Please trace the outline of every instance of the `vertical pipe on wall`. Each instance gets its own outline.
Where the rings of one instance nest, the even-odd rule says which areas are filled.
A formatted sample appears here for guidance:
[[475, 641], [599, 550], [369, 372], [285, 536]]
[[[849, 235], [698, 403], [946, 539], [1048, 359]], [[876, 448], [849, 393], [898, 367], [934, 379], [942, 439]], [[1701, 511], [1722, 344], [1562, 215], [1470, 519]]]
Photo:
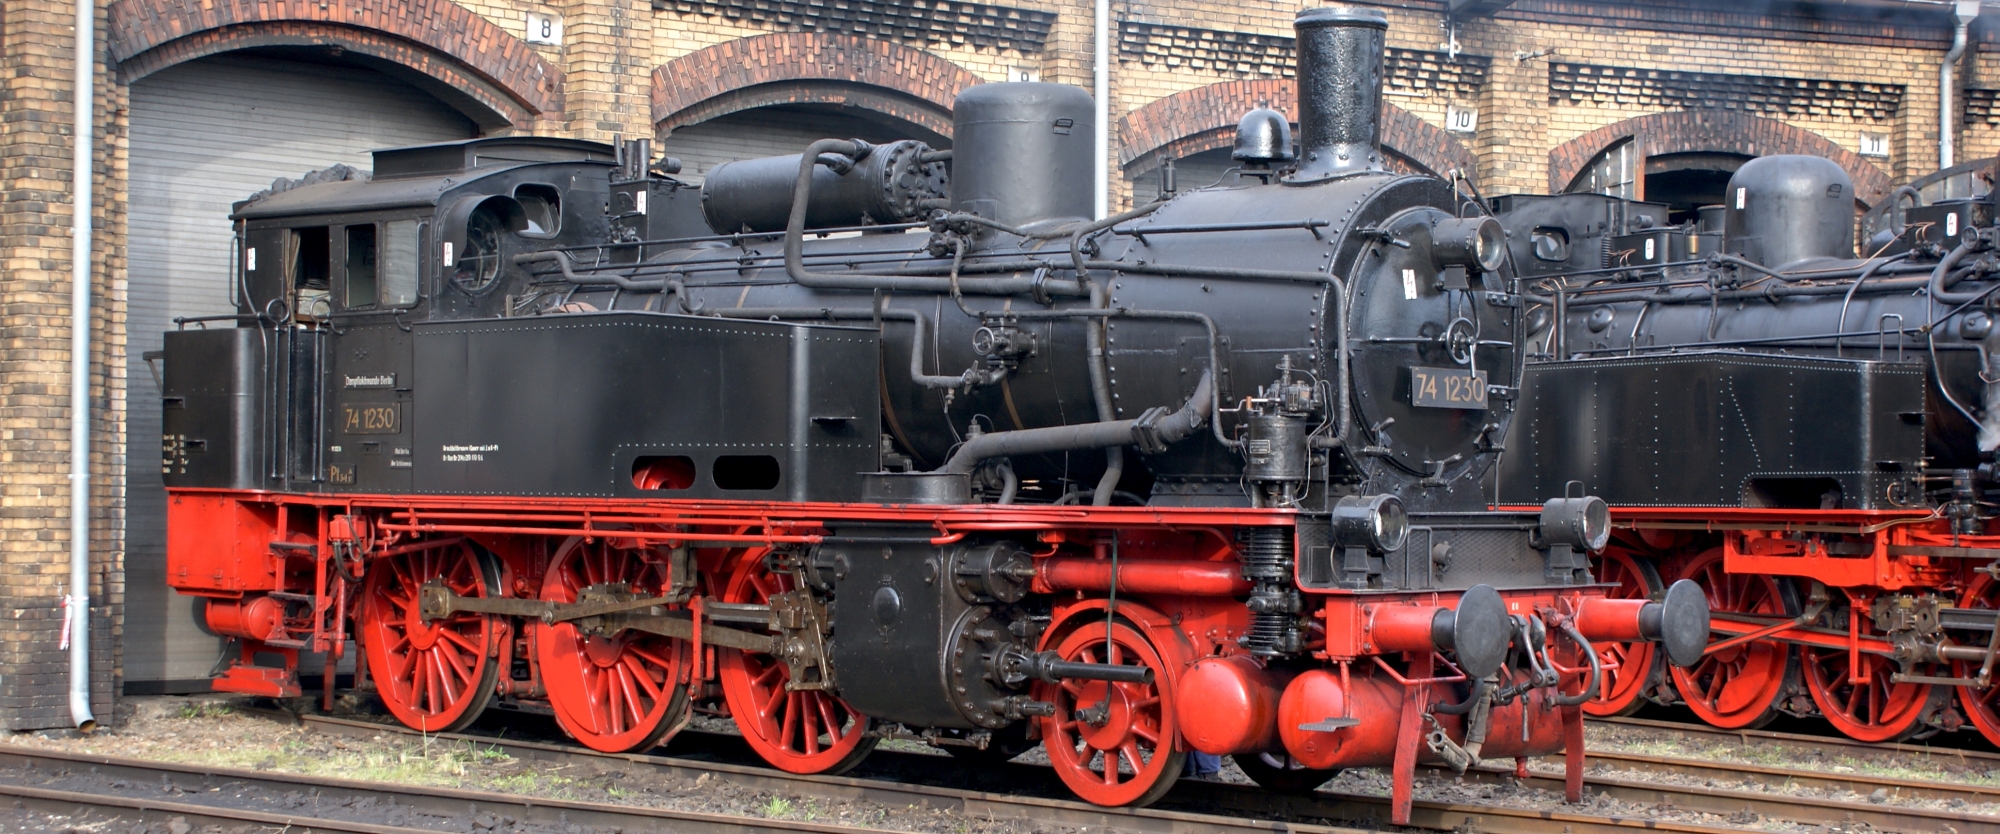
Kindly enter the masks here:
[[1980, 3], [1961, 0], [1954, 5], [1954, 33], [1952, 43], [1939, 68], [1939, 170], [1948, 168], [1954, 165], [1953, 119], [1952, 111], [1955, 100], [1955, 66], [1966, 48], [1968, 24], [1979, 15]]
[[1094, 219], [1102, 219], [1108, 215], [1109, 89], [1110, 60], [1109, 35], [1110, 0], [1095, 0], [1093, 97], [1095, 102], [1094, 149]]
[[70, 711], [78, 729], [88, 731], [96, 724], [91, 708], [89, 549], [90, 333], [92, 229], [92, 186], [94, 139], [95, 0], [75, 0], [75, 24], [73, 158], [73, 225], [70, 393], [70, 569], [68, 606]]

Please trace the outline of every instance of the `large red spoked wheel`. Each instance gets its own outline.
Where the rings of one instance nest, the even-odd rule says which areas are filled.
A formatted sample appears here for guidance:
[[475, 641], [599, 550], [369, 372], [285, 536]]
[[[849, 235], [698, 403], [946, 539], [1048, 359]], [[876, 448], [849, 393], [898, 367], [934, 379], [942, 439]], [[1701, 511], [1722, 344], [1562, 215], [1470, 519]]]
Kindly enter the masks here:
[[[1967, 718], [1989, 742], [2000, 745], [2000, 672], [1995, 672], [1994, 681], [1984, 688], [1958, 687], [1958, 696]], [[1989, 611], [2000, 610], [2000, 582], [1990, 576], [1981, 574], [1969, 587], [1958, 607]], [[1980, 670], [1981, 662], [1956, 662], [1954, 666], [1955, 676], [1962, 678], [1974, 678]], [[1983, 636], [1991, 636], [1980, 632], [1971, 632]]]
[[[1768, 640], [1758, 640], [1709, 653], [1690, 669], [1671, 668], [1672, 678], [1687, 706], [1709, 725], [1731, 729], [1754, 728], [1775, 718], [1777, 704], [1794, 669], [1794, 655], [1788, 645]], [[1695, 581], [1706, 593], [1711, 611], [1718, 614], [1752, 614], [1772, 618], [1793, 617], [1785, 588], [1773, 576], [1730, 574], [1724, 570], [1722, 549], [1716, 547], [1694, 558], [1685, 568], [1684, 577]]]
[[[559, 723], [574, 739], [595, 750], [618, 753], [649, 749], [684, 718], [689, 700], [681, 680], [688, 648], [686, 641], [635, 631], [604, 633], [600, 625], [588, 621], [536, 624], [539, 671]], [[561, 603], [626, 601], [664, 595], [670, 582], [666, 563], [645, 561], [642, 551], [612, 548], [602, 538], [590, 543], [573, 537], [558, 550], [544, 579], [540, 599]]]
[[1801, 648], [1804, 676], [1810, 695], [1824, 717], [1843, 734], [1863, 742], [1901, 741], [1916, 731], [1932, 693], [1932, 686], [1927, 684], [1893, 683], [1890, 677], [1898, 671], [1898, 665], [1890, 658], [1865, 652], [1860, 654], [1861, 668], [1868, 676], [1868, 683], [1852, 683], [1852, 657], [1847, 649]]
[[1062, 659], [1075, 662], [1144, 666], [1153, 669], [1153, 683], [1144, 684], [1081, 680], [1036, 685], [1036, 699], [1054, 704], [1054, 715], [1040, 719], [1046, 753], [1062, 781], [1082, 799], [1103, 806], [1145, 806], [1165, 795], [1182, 772], [1187, 753], [1175, 750], [1174, 701], [1168, 669], [1159, 652], [1141, 632], [1122, 620], [1112, 624], [1086, 623], [1063, 639], [1057, 649]]
[[[821, 690], [786, 691], [790, 670], [776, 657], [736, 650], [718, 652], [718, 671], [728, 707], [746, 741], [767, 763], [787, 772], [810, 774], [838, 774], [857, 766], [879, 741], [868, 733], [870, 721], [839, 699]], [[754, 552], [735, 572], [724, 589], [723, 602], [764, 605], [774, 595], [795, 589], [792, 576], [768, 571]]]
[[463, 611], [426, 623], [419, 610], [419, 591], [426, 583], [437, 582], [463, 597], [498, 597], [498, 566], [467, 543], [454, 542], [376, 560], [369, 567], [359, 611], [357, 629], [378, 693], [391, 713], [404, 725], [428, 732], [453, 732], [470, 725], [489, 704], [494, 694], [498, 664], [493, 656], [499, 624], [491, 616]]
[[[1594, 647], [1606, 672], [1597, 695], [1582, 705], [1582, 711], [1589, 715], [1602, 717], [1630, 715], [1644, 705], [1643, 696], [1654, 674], [1659, 655], [1656, 644], [1648, 640], [1630, 643], [1599, 642]], [[1595, 561], [1597, 582], [1616, 585], [1608, 596], [1613, 599], [1649, 599], [1664, 588], [1649, 559], [1615, 540]]]

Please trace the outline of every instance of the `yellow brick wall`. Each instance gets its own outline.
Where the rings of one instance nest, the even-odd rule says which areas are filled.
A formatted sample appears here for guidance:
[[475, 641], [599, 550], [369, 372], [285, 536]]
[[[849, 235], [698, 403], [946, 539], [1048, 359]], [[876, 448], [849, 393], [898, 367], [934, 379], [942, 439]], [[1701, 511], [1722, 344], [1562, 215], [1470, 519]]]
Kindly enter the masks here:
[[[0, 207], [0, 371], [0, 599], [49, 599], [65, 592], [68, 581], [69, 522], [70, 306], [73, 203], [71, 199], [73, 15], [68, 4], [26, 7], [9, 4], [0, 35], [0, 85], [5, 90], [5, 118], [0, 120], [0, 172], [9, 198]], [[124, 441], [125, 263], [121, 235], [125, 210], [125, 95], [99, 68], [95, 120], [105, 131], [96, 151], [94, 264], [90, 397], [93, 412], [90, 465], [93, 606], [122, 606], [122, 552]], [[103, 32], [104, 15], [100, 4], [98, 31]]]

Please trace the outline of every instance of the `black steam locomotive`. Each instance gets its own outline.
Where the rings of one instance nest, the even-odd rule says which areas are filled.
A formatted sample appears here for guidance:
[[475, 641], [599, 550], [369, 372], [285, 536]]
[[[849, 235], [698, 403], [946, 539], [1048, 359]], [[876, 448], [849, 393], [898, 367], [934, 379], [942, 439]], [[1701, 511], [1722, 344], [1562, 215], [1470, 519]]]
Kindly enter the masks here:
[[1585, 560], [1609, 535], [1602, 500], [1569, 494], [1524, 511], [1490, 511], [1480, 485], [1506, 438], [1524, 361], [1524, 304], [1498, 222], [1444, 179], [1385, 172], [1377, 132], [1385, 18], [1375, 11], [1315, 8], [1298, 16], [1301, 144], [1274, 110], [1246, 115], [1238, 137], [1239, 179], [1091, 221], [1091, 100], [1061, 84], [982, 84], [956, 100], [952, 149], [823, 139], [794, 156], [727, 163], [694, 188], [644, 146], [500, 138], [378, 152], [372, 178], [330, 176], [237, 205], [242, 244], [235, 326], [168, 333], [165, 369], [170, 576], [178, 591], [205, 597], [207, 625], [243, 645], [218, 689], [296, 695], [299, 651], [338, 653], [351, 628], [373, 688], [400, 721], [433, 730], [462, 727], [495, 699], [548, 710], [585, 745], [620, 752], [653, 746], [701, 710], [730, 716], [768, 762], [798, 772], [839, 772], [886, 737], [918, 738], [965, 755], [1011, 755], [1038, 741], [1072, 789], [1099, 804], [1149, 803], [1170, 788], [1188, 751], [1230, 755], [1267, 786], [1309, 789], [1343, 766], [1394, 764], [1402, 820], [1414, 764], [1581, 750], [1578, 711], [1606, 674], [1591, 641], [1665, 641], [1676, 658], [1690, 661], [1708, 632], [1700, 594], [1682, 585], [1659, 601], [1607, 599]]
[[1993, 362], [2000, 286], [1992, 196], [1907, 207], [1902, 222], [1855, 246], [1855, 195], [1847, 172], [1819, 157], [1773, 156], [1748, 161], [1731, 178], [1723, 205], [1702, 207], [1696, 222], [1670, 225], [1666, 206], [1585, 194], [1495, 199], [1532, 311], [1521, 411], [1497, 485], [1501, 503], [1537, 501], [1576, 485], [1610, 502], [1616, 532], [1597, 574], [1635, 598], [1658, 593], [1663, 580], [1689, 578], [1709, 589], [1719, 640], [1693, 668], [1663, 671], [1645, 647], [1633, 647], [1588, 709], [1601, 715], [1632, 711], [1647, 700], [1679, 702], [1720, 727], [1754, 727], [1781, 713], [1818, 714], [1854, 738], [1878, 742], [1968, 723], [2000, 742], [2000, 691], [1993, 684], [2000, 545], [1992, 527], [1996, 447], [2000, 447], [2000, 367]]

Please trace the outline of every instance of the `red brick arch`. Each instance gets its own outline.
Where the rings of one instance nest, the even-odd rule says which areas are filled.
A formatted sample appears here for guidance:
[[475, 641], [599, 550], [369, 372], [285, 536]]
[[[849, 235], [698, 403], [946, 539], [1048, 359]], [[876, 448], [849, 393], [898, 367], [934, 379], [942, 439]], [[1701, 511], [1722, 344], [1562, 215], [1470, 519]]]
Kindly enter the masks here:
[[[1296, 86], [1291, 78], [1218, 82], [1158, 99], [1127, 114], [1119, 123], [1120, 163], [1129, 170], [1149, 168], [1165, 155], [1179, 157], [1232, 145], [1235, 125], [1248, 110], [1266, 104], [1289, 114], [1296, 109]], [[1477, 170], [1476, 156], [1453, 136], [1387, 101], [1383, 102], [1382, 144], [1393, 160], [1414, 171], [1441, 175], [1456, 168], [1472, 178]]]
[[959, 92], [984, 80], [949, 60], [889, 41], [815, 32], [766, 34], [722, 43], [684, 55], [656, 68], [653, 74], [652, 118], [662, 132], [740, 110], [774, 104], [803, 102], [855, 104], [892, 114], [949, 137], [949, 112]]
[[526, 44], [473, 11], [447, 0], [115, 0], [108, 8], [108, 49], [125, 83], [187, 60], [239, 49], [274, 46], [316, 46], [351, 51], [422, 73], [516, 124], [563, 111], [563, 73]]
[[1861, 157], [1818, 134], [1782, 122], [1731, 110], [1708, 109], [1653, 114], [1624, 120], [1582, 135], [1550, 151], [1549, 180], [1551, 194], [1563, 191], [1603, 151], [1624, 139], [1633, 139], [1643, 157], [1692, 152], [1724, 152], [1753, 157], [1778, 154], [1818, 155], [1839, 164], [1852, 177], [1858, 202], [1872, 206], [1888, 195], [1895, 187], [1887, 174]]

